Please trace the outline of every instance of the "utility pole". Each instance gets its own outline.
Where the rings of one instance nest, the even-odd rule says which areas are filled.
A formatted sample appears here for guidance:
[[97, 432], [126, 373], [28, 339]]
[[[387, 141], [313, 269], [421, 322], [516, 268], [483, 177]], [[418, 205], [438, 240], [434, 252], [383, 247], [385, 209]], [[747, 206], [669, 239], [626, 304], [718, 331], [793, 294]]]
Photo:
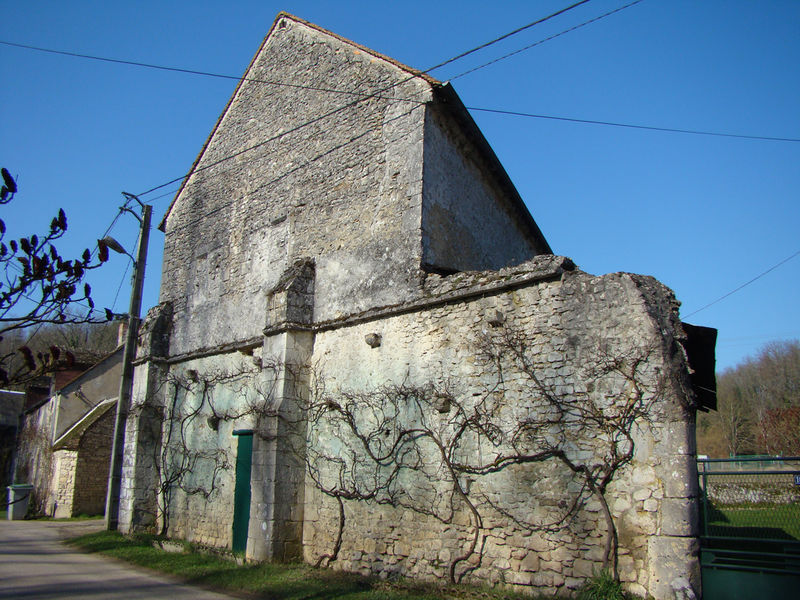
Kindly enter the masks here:
[[116, 530], [118, 526], [121, 485], [125, 437], [125, 428], [131, 400], [133, 380], [133, 361], [135, 357], [137, 335], [139, 328], [143, 286], [149, 237], [152, 206], [144, 204], [134, 195], [123, 192], [128, 201], [134, 200], [141, 206], [141, 217], [126, 207], [122, 209], [134, 215], [140, 222], [140, 232], [137, 250], [137, 256], [134, 260], [132, 289], [128, 317], [128, 323], [125, 340], [122, 368], [122, 375], [118, 397], [107, 492], [105, 516], [106, 530]]

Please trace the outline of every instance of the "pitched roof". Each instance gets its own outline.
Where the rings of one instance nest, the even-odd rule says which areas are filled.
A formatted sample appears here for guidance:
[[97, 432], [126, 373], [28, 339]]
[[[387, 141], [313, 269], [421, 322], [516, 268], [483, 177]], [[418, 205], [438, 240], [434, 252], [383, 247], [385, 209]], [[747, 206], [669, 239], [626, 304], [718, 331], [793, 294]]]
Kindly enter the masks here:
[[82, 436], [88, 428], [108, 412], [111, 408], [116, 406], [117, 402], [117, 397], [113, 397], [102, 401], [90, 409], [75, 423], [54, 442], [52, 448], [53, 450], [66, 449], [76, 449]]

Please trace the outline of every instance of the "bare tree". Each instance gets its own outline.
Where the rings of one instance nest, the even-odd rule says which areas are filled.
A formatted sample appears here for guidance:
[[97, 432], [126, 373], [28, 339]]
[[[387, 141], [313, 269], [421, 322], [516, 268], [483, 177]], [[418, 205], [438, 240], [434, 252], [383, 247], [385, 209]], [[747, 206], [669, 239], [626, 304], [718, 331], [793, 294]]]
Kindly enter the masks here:
[[786, 454], [798, 437], [796, 429], [791, 426], [797, 410], [800, 406], [800, 342], [796, 341], [772, 342], [764, 346], [756, 357], [749, 358], [734, 368], [728, 369], [718, 376], [718, 407], [716, 412], [702, 418], [702, 422], [707, 425], [700, 429], [698, 443], [702, 446], [709, 446], [709, 441], [718, 436], [723, 440], [724, 454], [731, 455], [755, 453]]
[[[64, 259], [54, 245], [67, 232], [67, 219], [63, 208], [52, 220], [46, 232], [9, 240], [4, 222], [0, 219], [0, 269], [4, 270], [0, 284], [0, 342], [5, 337], [38, 325], [49, 324], [82, 323], [97, 320], [92, 317], [93, 304], [90, 285], [84, 281], [88, 272], [101, 266], [108, 258], [108, 249], [102, 241], [98, 242], [99, 253], [96, 259], [87, 248], [77, 259]], [[68, 363], [75, 358], [55, 345], [36, 353], [26, 344], [0, 355], [0, 385], [10, 385]], [[18, 190], [17, 183], [7, 170], [2, 168], [3, 187], [0, 191], [0, 205], [5, 205], [13, 200]], [[21, 357], [21, 361], [13, 361], [16, 352]]]

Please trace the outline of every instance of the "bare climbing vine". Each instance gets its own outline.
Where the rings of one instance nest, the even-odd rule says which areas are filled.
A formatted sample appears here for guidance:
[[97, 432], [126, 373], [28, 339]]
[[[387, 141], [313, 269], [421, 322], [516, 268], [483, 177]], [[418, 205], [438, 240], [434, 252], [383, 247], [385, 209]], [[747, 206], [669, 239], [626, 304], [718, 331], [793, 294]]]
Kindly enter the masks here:
[[[621, 468], [632, 460], [635, 448], [635, 428], [649, 424], [658, 401], [664, 397], [664, 375], [655, 368], [657, 347], [635, 344], [620, 350], [621, 341], [582, 341], [580, 347], [592, 356], [564, 361], [557, 374], [542, 359], [525, 332], [504, 324], [485, 333], [476, 350], [481, 386], [444, 377], [420, 384], [407, 381], [355, 392], [328, 384], [322, 372], [263, 360], [257, 367], [204, 373], [190, 370], [168, 374], [161, 418], [161, 442], [156, 449], [159, 474], [158, 505], [161, 534], [168, 531], [175, 492], [211, 499], [219, 490], [219, 475], [232, 466], [229, 432], [222, 441], [215, 433], [221, 424], [249, 418], [259, 436], [270, 440], [282, 435], [300, 441], [282, 446], [296, 455], [310, 485], [336, 502], [336, 528], [331, 548], [316, 560], [317, 565], [331, 565], [338, 559], [348, 528], [346, 505], [354, 502], [394, 507], [436, 520], [459, 532], [461, 549], [446, 560], [449, 580], [455, 583], [480, 566], [490, 531], [485, 522], [502, 520], [519, 530], [546, 535], [568, 530], [589, 501], [596, 501], [606, 526], [603, 563], [617, 578], [617, 524], [605, 494]], [[506, 471], [518, 481], [549, 481], [524, 500], [506, 498], [495, 489], [493, 479]], [[292, 397], [293, 408], [278, 408], [275, 387], [279, 377], [311, 380], [308, 398]], [[537, 511], [530, 510], [530, 497], [539, 503]]]
[[[173, 371], [167, 375], [163, 406], [154, 407], [161, 413], [158, 420], [161, 428], [160, 444], [154, 446], [156, 468], [158, 472], [157, 505], [157, 520], [160, 534], [165, 535], [169, 530], [174, 497], [178, 490], [187, 496], [198, 496], [210, 501], [219, 492], [221, 476], [233, 467], [236, 457], [231, 455], [230, 432], [221, 437], [218, 433], [221, 425], [248, 419], [255, 424], [255, 429], [262, 429], [259, 421], [274, 413], [271, 406], [272, 394], [269, 387], [254, 386], [252, 378], [257, 368], [248, 366], [229, 370], [221, 369], [203, 373], [191, 369], [184, 372]], [[278, 365], [266, 364], [265, 368], [276, 371]]]
[[[320, 375], [306, 410], [309, 431], [305, 459], [309, 478], [320, 492], [337, 500], [338, 525], [333, 548], [318, 559], [317, 564], [329, 564], [337, 559], [346, 527], [344, 503], [364, 502], [403, 508], [452, 526], [464, 512], [470, 519], [462, 551], [450, 559], [447, 573], [452, 583], [479, 566], [486, 537], [484, 522], [488, 515], [501, 515], [523, 531], [551, 533], [565, 529], [590, 499], [598, 501], [607, 529], [602, 565], [617, 577], [617, 528], [605, 494], [618, 471], [634, 457], [634, 428], [647, 423], [663, 389], [663, 377], [649, 366], [653, 347], [633, 347], [626, 351], [609, 352], [607, 343], [594, 343], [593, 360], [566, 384], [564, 377], [547, 375], [547, 365], [540, 364], [524, 332], [505, 325], [485, 334], [478, 352], [486, 374], [483, 392], [464, 394], [456, 382], [445, 379], [437, 383], [387, 385], [365, 392], [328, 389]], [[544, 517], [532, 518], [522, 505], [492, 492], [491, 475], [533, 464], [558, 465], [558, 499]]]

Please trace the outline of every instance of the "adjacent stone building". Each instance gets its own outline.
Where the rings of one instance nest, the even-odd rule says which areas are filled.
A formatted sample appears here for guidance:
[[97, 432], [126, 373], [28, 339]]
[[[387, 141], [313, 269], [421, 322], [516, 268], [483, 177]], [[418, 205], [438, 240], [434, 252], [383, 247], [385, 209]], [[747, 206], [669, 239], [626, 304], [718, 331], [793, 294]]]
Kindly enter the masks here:
[[140, 332], [131, 411], [128, 417], [119, 520], [124, 531], [148, 528], [260, 559], [297, 559], [367, 573], [495, 582], [553, 592], [574, 589], [607, 561], [633, 592], [665, 598], [686, 581], [699, 590], [693, 423], [698, 404], [689, 357], [695, 351], [672, 292], [651, 278], [623, 273], [597, 277], [581, 272], [569, 258], [555, 256], [493, 152], [451, 86], [283, 12], [271, 28], [161, 223], [165, 238], [160, 304], [149, 313]]
[[123, 347], [119, 346], [116, 350], [80, 373], [73, 373], [69, 380], [59, 377], [60, 385], [52, 390], [52, 395], [24, 411], [16, 469], [16, 480], [34, 485], [33, 506], [36, 512], [57, 518], [70, 517], [83, 514], [99, 515], [104, 513], [116, 404], [120, 383]]

